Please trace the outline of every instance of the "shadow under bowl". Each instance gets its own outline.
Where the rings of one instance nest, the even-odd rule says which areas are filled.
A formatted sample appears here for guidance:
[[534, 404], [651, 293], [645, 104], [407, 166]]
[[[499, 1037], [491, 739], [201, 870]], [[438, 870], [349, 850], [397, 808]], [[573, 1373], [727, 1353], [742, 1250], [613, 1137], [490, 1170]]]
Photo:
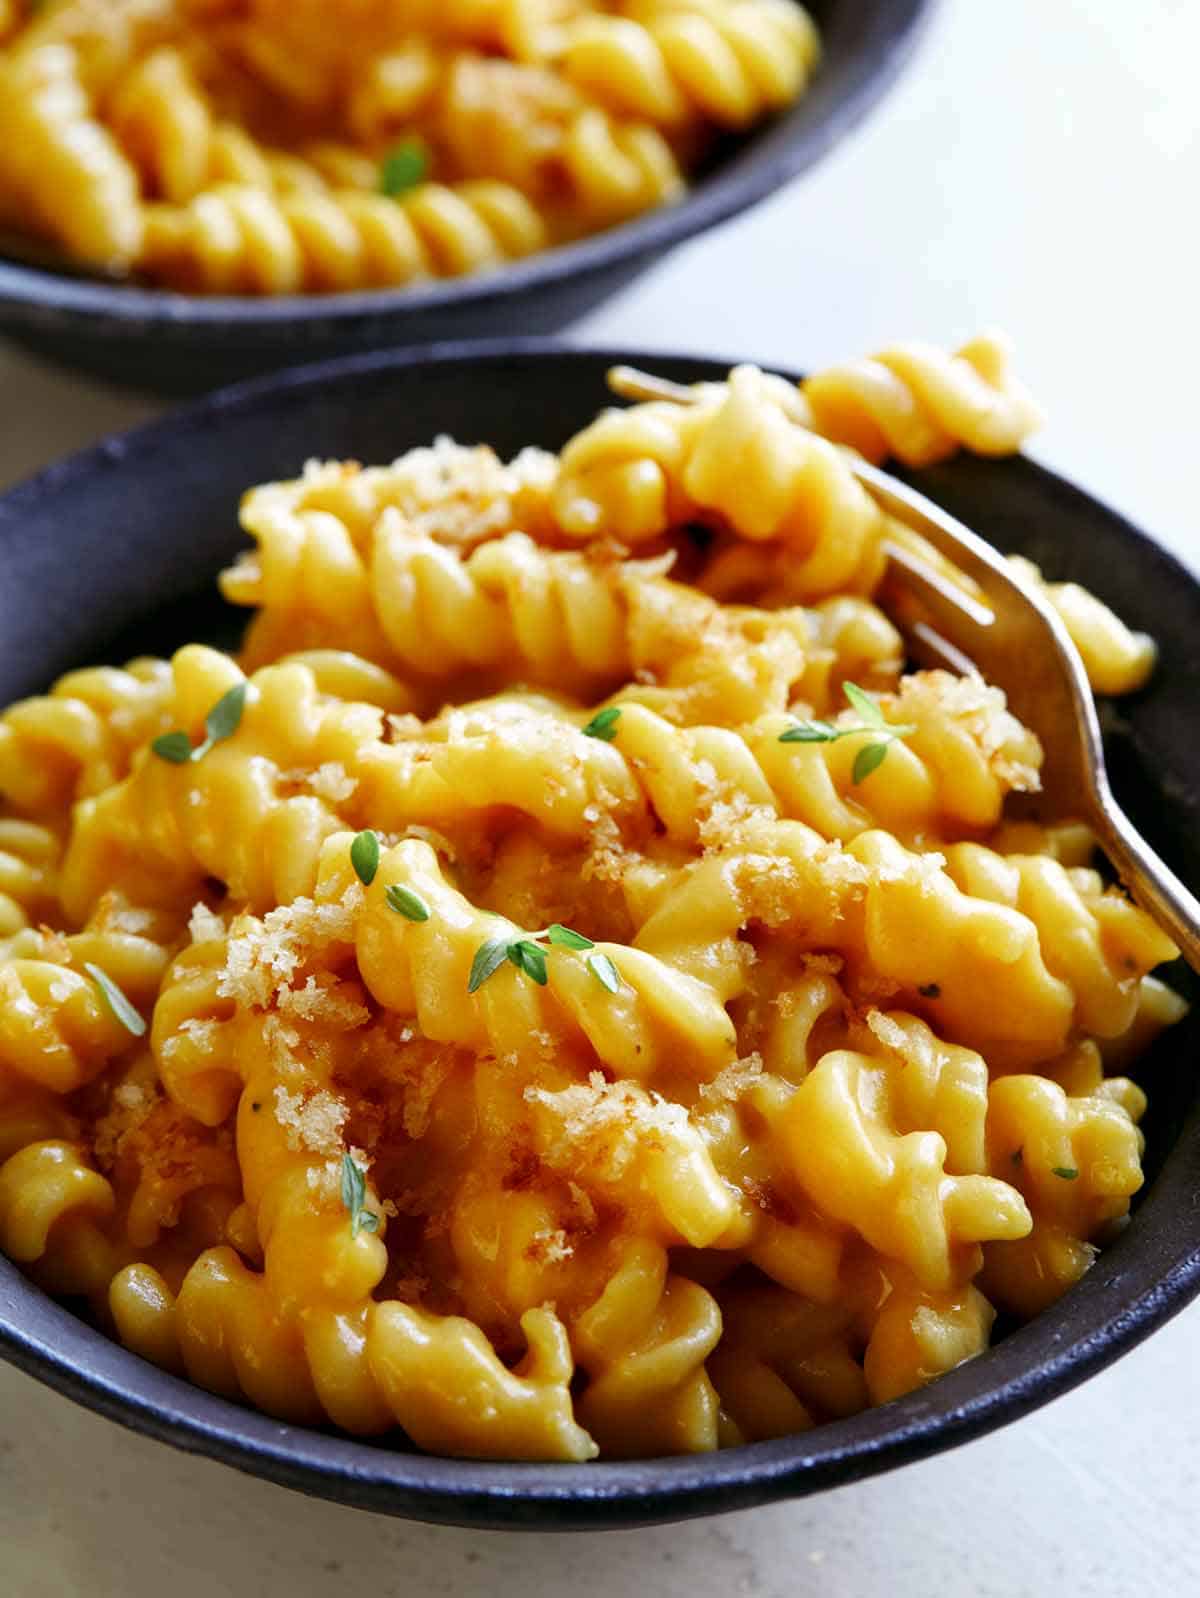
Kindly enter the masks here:
[[820, 158], [851, 131], [886, 90], [907, 60], [934, 0], [812, 0], [812, 10], [822, 30], [824, 57], [807, 93], [790, 111], [742, 139], [729, 141], [680, 203], [649, 212], [622, 226], [488, 273], [405, 288], [322, 296], [242, 297], [188, 296], [40, 269], [0, 259], [0, 332], [47, 357], [120, 383], [168, 393], [193, 394], [270, 370], [342, 355], [447, 339], [556, 333], [619, 291], [671, 249], [765, 199]]
[[[578, 1465], [503, 1464], [444, 1459], [277, 1422], [195, 1388], [146, 1364], [49, 1299], [0, 1258], [0, 1354], [48, 1385], [135, 1430], [308, 1493], [392, 1515], [482, 1527], [555, 1529], [625, 1527], [742, 1508], [843, 1484], [959, 1444], [1053, 1399], [1133, 1346], [1200, 1290], [1200, 1130], [1194, 1069], [1199, 1027], [1191, 1020], [1168, 1034], [1137, 1069], [1150, 1094], [1145, 1189], [1129, 1227], [1057, 1306], [920, 1392], [805, 1434], [704, 1456]], [[584, 352], [528, 341], [363, 356], [250, 384], [77, 455], [0, 498], [0, 705], [41, 688], [62, 671], [90, 662], [163, 652], [193, 637], [232, 643], [239, 620], [217, 599], [212, 578], [241, 545], [235, 514], [240, 493], [255, 482], [293, 476], [311, 455], [384, 462], [442, 432], [510, 454], [529, 442], [556, 449], [606, 401], [605, 370], [615, 360], [644, 365], [682, 382], [721, 377], [731, 363], [620, 352]], [[1030, 555], [1056, 577], [1082, 580], [1160, 643], [1161, 664], [1149, 687], [1107, 716], [1107, 745], [1118, 797], [1184, 880], [1200, 881], [1200, 745], [1193, 728], [1200, 697], [1200, 588], [1173, 558], [1089, 496], [1024, 458], [998, 462], [963, 457], [912, 476], [920, 487], [1003, 549]]]

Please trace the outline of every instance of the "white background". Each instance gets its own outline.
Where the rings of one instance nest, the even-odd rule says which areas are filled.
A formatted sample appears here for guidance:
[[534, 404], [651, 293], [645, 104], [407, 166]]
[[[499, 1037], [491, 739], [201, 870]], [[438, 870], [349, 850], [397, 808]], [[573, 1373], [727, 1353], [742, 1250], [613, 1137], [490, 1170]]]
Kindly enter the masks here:
[[[906, 335], [952, 342], [989, 323], [1006, 327], [1017, 341], [1022, 371], [1052, 415], [1035, 453], [1117, 505], [1200, 569], [1196, 513], [1200, 155], [1200, 3], [1186, 0], [945, 0], [914, 67], [869, 125], [815, 173], [746, 219], [692, 245], [578, 330], [578, 339], [733, 355], [805, 368]], [[564, 1538], [471, 1533], [410, 1526], [307, 1500], [129, 1435], [0, 1367], [0, 1598], [287, 1598], [322, 1593], [506, 1598], [539, 1594], [786, 1598], [1012, 1598], [1200, 1592], [1200, 1552], [1195, 1535], [1200, 1439], [1200, 1306], [1086, 1387], [998, 1435], [888, 1477], [800, 1503], [662, 1530]], [[0, 351], [0, 486], [109, 430], [153, 413], [152, 402], [93, 387]]]

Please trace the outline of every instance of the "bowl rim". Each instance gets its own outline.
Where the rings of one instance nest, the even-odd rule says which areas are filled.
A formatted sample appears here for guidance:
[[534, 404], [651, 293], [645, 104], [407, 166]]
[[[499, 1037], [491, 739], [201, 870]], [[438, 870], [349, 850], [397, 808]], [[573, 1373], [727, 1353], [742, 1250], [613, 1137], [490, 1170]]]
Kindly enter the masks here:
[[[324, 295], [240, 296], [190, 295], [61, 273], [0, 258], [0, 306], [42, 313], [99, 317], [112, 324], [132, 323], [152, 326], [157, 333], [221, 327], [246, 338], [267, 337], [300, 323], [334, 328], [359, 321], [472, 307], [495, 307], [572, 276], [587, 278], [665, 251], [757, 204], [818, 160], [864, 118], [896, 80], [932, 20], [941, 0], [879, 0], [881, 22], [892, 26], [848, 62], [839, 96], [814, 120], [806, 121], [775, 149], [759, 152], [747, 147], [744, 159], [721, 167], [675, 204], [657, 207], [625, 223], [574, 242], [535, 253], [492, 272], [443, 279], [416, 287], [385, 288]], [[780, 127], [787, 111], [755, 131], [765, 135]], [[820, 110], [819, 79], [795, 109], [813, 99]]]
[[[624, 1528], [740, 1509], [845, 1484], [965, 1443], [1061, 1395], [1135, 1346], [1200, 1292], [1200, 1100], [1194, 1105], [1134, 1221], [1062, 1301], [929, 1387], [807, 1433], [710, 1454], [576, 1465], [480, 1462], [413, 1453], [327, 1431], [285, 1424], [169, 1375], [123, 1348], [45, 1295], [0, 1256], [0, 1357], [61, 1393], [132, 1430], [309, 1494], [412, 1519], [485, 1528], [558, 1530]], [[21, 482], [0, 497], [0, 542], [29, 506], [111, 472], [115, 461], [134, 469], [164, 445], [197, 436], [209, 450], [240, 414], [306, 400], [370, 374], [437, 365], [468, 370], [483, 363], [524, 362], [549, 369], [583, 362], [668, 362], [702, 371], [736, 364], [727, 359], [529, 338], [449, 342], [335, 359], [244, 382], [106, 439]], [[1172, 580], [1200, 599], [1200, 584], [1174, 556], [1101, 502], [1034, 461], [1021, 459], [1050, 501], [1072, 500], [1109, 520], [1164, 583]]]

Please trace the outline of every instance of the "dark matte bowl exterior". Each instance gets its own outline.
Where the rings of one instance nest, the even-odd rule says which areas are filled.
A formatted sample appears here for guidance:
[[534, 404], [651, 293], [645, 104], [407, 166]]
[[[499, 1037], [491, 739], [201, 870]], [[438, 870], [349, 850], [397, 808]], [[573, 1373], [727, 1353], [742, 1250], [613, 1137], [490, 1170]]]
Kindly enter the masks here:
[[[45, 1297], [0, 1259], [0, 1354], [67, 1395], [137, 1430], [295, 1488], [365, 1508], [420, 1519], [486, 1527], [587, 1528], [627, 1526], [740, 1508], [845, 1483], [961, 1443], [1045, 1403], [1117, 1357], [1183, 1306], [1200, 1288], [1200, 1134], [1193, 1069], [1198, 1027], [1185, 1022], [1139, 1073], [1150, 1089], [1146, 1193], [1130, 1226], [1058, 1306], [921, 1392], [803, 1435], [706, 1456], [588, 1465], [517, 1465], [446, 1460], [287, 1425], [209, 1395], [144, 1363]], [[729, 363], [517, 344], [435, 349], [345, 361], [234, 390], [78, 456], [0, 498], [0, 705], [85, 662], [167, 649], [188, 638], [236, 635], [213, 592], [212, 576], [242, 543], [234, 520], [239, 493], [254, 482], [293, 474], [310, 455], [384, 461], [442, 431], [510, 453], [528, 442], [556, 448], [605, 402], [604, 370], [615, 359], [649, 366], [681, 381], [718, 377]], [[1002, 547], [1031, 554], [1056, 575], [1083, 579], [1161, 643], [1162, 664], [1148, 691], [1125, 703], [1108, 739], [1117, 787], [1135, 818], [1188, 880], [1200, 881], [1200, 744], [1193, 732], [1200, 697], [1200, 589], [1174, 560], [1106, 508], [1026, 459], [996, 463], [965, 458], [917, 475], [915, 480]]]
[[678, 205], [651, 212], [619, 228], [484, 275], [404, 289], [318, 297], [245, 298], [189, 297], [58, 274], [0, 261], [0, 331], [61, 363], [121, 382], [164, 392], [193, 394], [252, 375], [334, 356], [447, 339], [547, 334], [559, 331], [614, 294], [674, 247], [771, 195], [819, 158], [854, 127], [894, 80], [913, 47], [933, 0], [813, 0], [812, 9], [823, 29], [824, 56], [809, 91], [793, 110], [743, 140]]

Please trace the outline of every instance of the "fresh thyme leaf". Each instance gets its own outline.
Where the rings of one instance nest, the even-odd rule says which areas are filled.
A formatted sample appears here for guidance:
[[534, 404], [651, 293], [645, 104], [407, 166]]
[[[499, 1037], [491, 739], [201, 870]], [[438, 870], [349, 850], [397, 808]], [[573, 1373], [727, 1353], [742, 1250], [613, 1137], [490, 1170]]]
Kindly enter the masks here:
[[927, 984], [919, 986], [917, 990], [920, 995], [932, 999], [940, 998], [941, 990], [939, 983], [932, 982]]
[[350, 1213], [352, 1218], [352, 1225], [357, 1226], [357, 1218], [365, 1200], [365, 1174], [349, 1153], [344, 1153], [342, 1158], [341, 1177], [341, 1199], [344, 1206]]
[[151, 748], [154, 754], [170, 763], [183, 765], [192, 759], [192, 743], [187, 733], [180, 730], [174, 730], [159, 736], [152, 741]]
[[853, 682], [844, 681], [843, 691], [852, 708], [858, 712], [862, 720], [857, 725], [839, 726], [826, 720], [800, 720], [778, 736], [780, 743], [831, 743], [854, 734], [877, 732], [880, 739], [859, 751], [852, 770], [852, 782], [857, 784], [881, 765], [891, 741], [909, 735], [917, 729], [912, 726], [900, 726], [887, 723], [877, 702]]
[[208, 714], [205, 725], [207, 736], [207, 743], [211, 745], [232, 737], [240, 725], [246, 701], [248, 684], [244, 681], [235, 685], [219, 698]]
[[1024, 1154], [1023, 1153], [1023, 1145], [1021, 1145], [1011, 1154], [1011, 1161], [1014, 1166], [1019, 1167], [1023, 1165]]
[[506, 952], [510, 962], [537, 984], [543, 986], [547, 984], [548, 978], [546, 954], [535, 942], [527, 939], [510, 942]]
[[889, 741], [866, 744], [857, 752], [852, 766], [851, 779], [852, 783], [857, 785], [874, 772], [882, 763], [888, 753]]
[[596, 952], [589, 955], [586, 963], [593, 974], [605, 989], [611, 993], [617, 993], [621, 985], [621, 978], [614, 964], [609, 956], [601, 952]]
[[353, 867], [361, 882], [369, 887], [377, 874], [380, 857], [380, 847], [378, 835], [371, 829], [365, 829], [357, 834], [350, 847], [350, 859]]
[[218, 743], [233, 736], [241, 722], [249, 684], [243, 681], [229, 690], [217, 700], [206, 718], [205, 726], [206, 738], [193, 748], [187, 733], [176, 730], [165, 734], [154, 740], [151, 747], [160, 757], [176, 764], [200, 760]]
[[419, 894], [402, 884], [392, 884], [385, 890], [385, 899], [389, 908], [413, 922], [421, 923], [429, 920], [431, 916], [430, 908]]
[[616, 706], [608, 706], [597, 712], [582, 730], [583, 735], [608, 742], [614, 741], [617, 733], [617, 723], [621, 715], [621, 708]]
[[498, 970], [508, 956], [510, 940], [504, 936], [486, 940], [475, 953], [468, 980], [468, 993], [472, 994]]
[[[560, 923], [555, 923], [541, 931], [514, 939], [497, 938], [489, 940], [478, 949], [473, 961], [468, 986], [468, 992], [475, 992], [499, 967], [506, 959], [519, 971], [541, 987], [548, 984], [547, 952], [539, 944], [543, 938], [552, 946], [581, 951], [596, 951], [594, 941]], [[593, 952], [588, 955], [587, 964], [597, 979], [610, 992], [617, 992], [622, 984], [619, 974], [607, 955]]]
[[1051, 1173], [1062, 1180], [1072, 1181], [1078, 1178], [1079, 1172], [1077, 1168], [1061, 1167], [1053, 1167]]
[[396, 198], [422, 183], [428, 175], [429, 163], [426, 149], [419, 139], [409, 138], [396, 145], [383, 159], [380, 169], [380, 189], [383, 194], [392, 198]]
[[83, 969], [96, 986], [114, 1018], [135, 1037], [142, 1037], [147, 1032], [146, 1022], [120, 988], [102, 969], [91, 963], [84, 963]]
[[846, 698], [850, 704], [859, 714], [866, 725], [881, 728], [887, 726], [882, 712], [876, 700], [852, 682], [844, 681], [842, 687]]
[[366, 1189], [365, 1173], [349, 1153], [344, 1153], [342, 1160], [341, 1183], [341, 1200], [351, 1217], [351, 1236], [356, 1239], [360, 1231], [377, 1232], [379, 1225], [379, 1216], [365, 1205]]
[[840, 730], [825, 720], [800, 721], [780, 735], [778, 741], [782, 743], [822, 743], [835, 741], [844, 734]]

